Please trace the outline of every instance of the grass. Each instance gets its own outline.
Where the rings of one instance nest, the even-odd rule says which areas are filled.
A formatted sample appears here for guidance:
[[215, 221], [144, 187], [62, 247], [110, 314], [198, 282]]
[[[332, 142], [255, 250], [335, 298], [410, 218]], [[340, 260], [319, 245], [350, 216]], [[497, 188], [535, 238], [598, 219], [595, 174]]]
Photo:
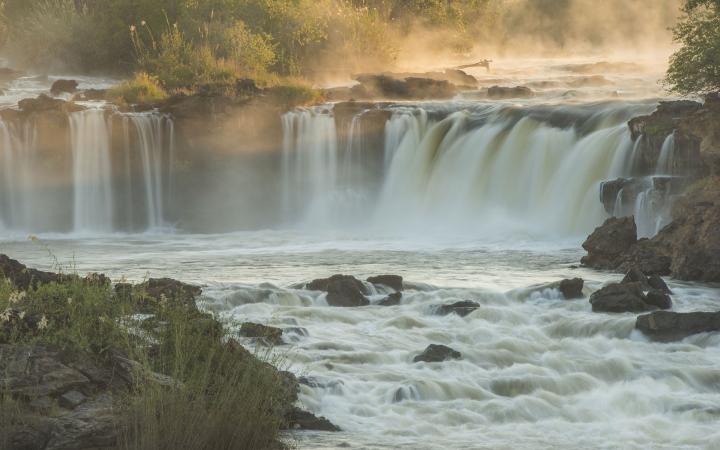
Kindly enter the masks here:
[[168, 95], [156, 78], [151, 76], [144, 72], [140, 72], [132, 79], [125, 81], [108, 91], [107, 97], [117, 103], [128, 105], [155, 103], [166, 99]]
[[[108, 279], [96, 276], [82, 278], [76, 275], [66, 276], [62, 282], [47, 284], [21, 291], [0, 275], [0, 344], [35, 345], [47, 346], [73, 358], [91, 358], [98, 364], [109, 364], [114, 353], [119, 352], [139, 363], [132, 386], [113, 395], [119, 411], [117, 425], [119, 450], [168, 450], [180, 448], [199, 450], [230, 450], [278, 448], [278, 435], [283, 425], [284, 412], [295, 398], [294, 385], [263, 358], [257, 358], [227, 336], [221, 324], [211, 317], [182, 302], [164, 296], [154, 303], [151, 318], [134, 314], [141, 306], [148, 308], [147, 294], [136, 288], [131, 295], [115, 293]], [[8, 448], [9, 431], [24, 419], [25, 403], [4, 393], [0, 384], [0, 448]], [[171, 384], [148, 381], [150, 372], [160, 373], [176, 380]]]

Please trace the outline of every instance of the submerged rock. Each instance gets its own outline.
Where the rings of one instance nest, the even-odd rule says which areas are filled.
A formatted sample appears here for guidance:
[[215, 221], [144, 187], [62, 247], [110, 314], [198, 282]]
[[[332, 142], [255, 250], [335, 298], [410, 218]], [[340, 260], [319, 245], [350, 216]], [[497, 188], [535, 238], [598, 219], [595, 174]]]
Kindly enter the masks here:
[[327, 292], [327, 301], [330, 306], [347, 307], [366, 306], [371, 304], [365, 295], [369, 292], [361, 281], [352, 276], [338, 274], [326, 279], [316, 279], [307, 284], [306, 288], [310, 290], [321, 291]]
[[51, 94], [56, 96], [62, 93], [69, 93], [71, 94], [76, 92], [78, 87], [78, 82], [74, 80], [63, 79], [59, 79], [54, 82], [51, 87]]
[[413, 362], [442, 362], [451, 359], [459, 359], [462, 357], [461, 353], [451, 348], [444, 345], [431, 344], [420, 354], [413, 359]]
[[373, 284], [378, 285], [378, 284], [387, 286], [397, 291], [403, 291], [403, 277], [398, 275], [380, 275], [378, 276], [374, 276], [367, 278], [367, 281]]
[[285, 343], [282, 338], [283, 330], [278, 328], [250, 322], [246, 322], [241, 325], [239, 333], [241, 336], [253, 338], [261, 338], [266, 340], [273, 345], [281, 345]]
[[584, 280], [581, 278], [575, 278], [573, 279], [565, 279], [560, 282], [558, 288], [563, 295], [567, 299], [574, 299], [583, 297], [583, 292]]
[[296, 429], [320, 431], [334, 432], [341, 431], [341, 429], [322, 416], [319, 417], [309, 412], [296, 407], [293, 407], [286, 417], [287, 425], [288, 429]]
[[379, 302], [378, 305], [383, 306], [396, 306], [400, 304], [402, 297], [402, 293], [400, 292], [396, 292], [389, 295], [384, 299]]
[[453, 313], [463, 317], [468, 315], [480, 307], [479, 303], [471, 301], [460, 301], [455, 303], [446, 305], [442, 305], [438, 306], [436, 312], [441, 315], [447, 315]]
[[680, 340], [694, 334], [710, 332], [720, 331], [720, 312], [701, 312], [681, 313], [665, 311], [658, 311], [648, 314], [639, 316], [636, 321], [635, 328], [639, 330], [652, 339], [663, 342]]

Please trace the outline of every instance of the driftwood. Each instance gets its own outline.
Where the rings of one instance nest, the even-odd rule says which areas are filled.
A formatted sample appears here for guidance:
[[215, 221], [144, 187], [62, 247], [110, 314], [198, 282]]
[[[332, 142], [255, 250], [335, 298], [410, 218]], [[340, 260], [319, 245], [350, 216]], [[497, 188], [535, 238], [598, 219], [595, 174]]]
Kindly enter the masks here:
[[489, 71], [492, 60], [488, 60], [486, 59], [476, 63], [458, 66], [454, 68], [460, 70], [464, 69], [476, 67], [484, 67]]

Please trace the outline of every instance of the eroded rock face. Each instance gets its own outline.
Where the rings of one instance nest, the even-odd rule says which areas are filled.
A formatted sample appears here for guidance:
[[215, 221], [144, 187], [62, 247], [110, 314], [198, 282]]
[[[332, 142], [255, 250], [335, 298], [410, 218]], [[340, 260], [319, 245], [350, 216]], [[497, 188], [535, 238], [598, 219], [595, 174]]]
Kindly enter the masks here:
[[413, 360], [415, 362], [441, 362], [452, 359], [459, 359], [462, 357], [461, 353], [445, 345], [431, 344], [426, 348], [424, 352], [416, 356]]
[[681, 313], [665, 311], [658, 311], [649, 314], [638, 316], [635, 327], [653, 340], [664, 342], [680, 340], [694, 334], [720, 331], [720, 312], [703, 312]]
[[581, 259], [582, 264], [595, 268], [602, 269], [615, 269], [620, 265], [621, 259], [627, 250], [636, 244], [637, 240], [637, 228], [633, 217], [611, 218], [608, 219], [600, 226], [594, 230], [581, 246], [589, 253]]
[[361, 281], [352, 276], [339, 274], [325, 279], [316, 279], [306, 285], [306, 289], [327, 292], [327, 301], [330, 306], [347, 307], [366, 306], [371, 304], [365, 295], [369, 293]]

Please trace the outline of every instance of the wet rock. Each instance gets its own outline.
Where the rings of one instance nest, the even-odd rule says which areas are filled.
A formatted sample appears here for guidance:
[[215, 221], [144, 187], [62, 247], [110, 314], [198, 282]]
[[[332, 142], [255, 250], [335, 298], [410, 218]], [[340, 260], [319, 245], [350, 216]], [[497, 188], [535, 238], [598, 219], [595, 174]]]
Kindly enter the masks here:
[[283, 330], [278, 328], [250, 322], [246, 322], [242, 324], [239, 332], [241, 336], [264, 339], [272, 345], [281, 345], [285, 343], [282, 338]]
[[61, 99], [55, 99], [44, 94], [40, 94], [37, 98], [27, 98], [19, 101], [18, 106], [21, 111], [28, 113], [35, 113], [51, 111], [64, 112], [70, 112], [82, 110], [83, 108], [71, 102], [67, 102]]
[[436, 312], [441, 315], [447, 315], [453, 313], [463, 317], [468, 315], [480, 307], [479, 303], [471, 301], [460, 301], [455, 303], [446, 305], [441, 305], [438, 307]]
[[498, 86], [493, 86], [487, 89], [487, 96], [492, 99], [502, 99], [525, 98], [529, 98], [534, 96], [534, 92], [530, 88], [523, 86], [508, 87]]
[[648, 279], [648, 284], [652, 289], [669, 294], [672, 294], [672, 292], [668, 286], [662, 278], [658, 275], [651, 275]]
[[621, 262], [623, 254], [637, 242], [637, 228], [634, 219], [630, 217], [615, 218], [611, 217], [593, 231], [581, 246], [589, 253], [581, 259], [581, 263], [587, 266], [600, 269], [614, 269], [618, 267]]
[[581, 278], [575, 278], [573, 279], [565, 279], [559, 282], [559, 288], [560, 291], [566, 299], [574, 299], [583, 297], [583, 292], [584, 280]]
[[644, 290], [648, 290], [649, 286], [648, 279], [644, 273], [636, 267], [634, 267], [627, 271], [627, 272], [621, 283], [640, 283]]
[[30, 287], [35, 288], [40, 284], [45, 284], [59, 281], [59, 276], [54, 273], [41, 271], [29, 268], [18, 261], [10, 258], [6, 255], [2, 254], [0, 257], [0, 271], [5, 277], [11, 281], [16, 288], [23, 290], [29, 289]]
[[60, 406], [67, 409], [74, 409], [88, 399], [83, 393], [76, 390], [72, 390], [61, 395], [58, 399]]
[[396, 292], [389, 295], [384, 299], [379, 302], [378, 305], [383, 306], [396, 306], [400, 304], [402, 297], [402, 293], [400, 292]]
[[403, 291], [403, 277], [398, 275], [380, 275], [367, 278], [367, 281], [373, 284], [378, 285], [384, 285], [389, 287], [397, 291]]
[[658, 311], [649, 314], [638, 316], [635, 327], [653, 340], [664, 342], [680, 340], [694, 334], [720, 331], [720, 312], [701, 312], [681, 313], [665, 311]]
[[134, 287], [134, 293], [138, 294], [141, 298], [139, 306], [142, 312], [152, 313], [156, 309], [157, 303], [161, 303], [165, 301], [183, 305], [192, 310], [197, 310], [195, 299], [203, 292], [200, 287], [181, 282], [170, 278], [163, 278], [157, 279], [152, 278]]
[[352, 87], [350, 91], [350, 95], [357, 99], [401, 99], [405, 100], [416, 99], [448, 99], [453, 97], [458, 91], [454, 85], [446, 80], [438, 80], [430, 78], [416, 77], [408, 77], [404, 79], [398, 79], [394, 77], [383, 74], [365, 74], [355, 78], [360, 84]]
[[420, 354], [413, 359], [413, 362], [442, 362], [451, 359], [459, 359], [462, 357], [461, 353], [451, 348], [444, 345], [431, 344]]
[[613, 313], [632, 312], [643, 312], [655, 309], [655, 307], [646, 303], [646, 298], [643, 291], [641, 283], [635, 282], [617, 283], [610, 284], [593, 293], [589, 300], [592, 306], [593, 312], [609, 312]]
[[672, 306], [672, 301], [670, 297], [667, 293], [661, 291], [655, 290], [650, 290], [645, 296], [644, 301], [649, 305], [655, 306], [659, 309], [670, 309]]
[[341, 431], [341, 429], [322, 416], [319, 417], [309, 412], [296, 407], [293, 407], [286, 417], [287, 425], [288, 429], [296, 429], [320, 431], [333, 432]]
[[366, 306], [371, 304], [365, 295], [368, 293], [366, 288], [361, 281], [352, 276], [339, 274], [325, 279], [316, 279], [306, 285], [306, 289], [327, 292], [327, 301], [330, 306], [347, 307]]
[[59, 79], [54, 82], [51, 87], [51, 94], [56, 96], [62, 93], [68, 93], [72, 94], [76, 92], [78, 87], [78, 82], [74, 80], [63, 79]]

